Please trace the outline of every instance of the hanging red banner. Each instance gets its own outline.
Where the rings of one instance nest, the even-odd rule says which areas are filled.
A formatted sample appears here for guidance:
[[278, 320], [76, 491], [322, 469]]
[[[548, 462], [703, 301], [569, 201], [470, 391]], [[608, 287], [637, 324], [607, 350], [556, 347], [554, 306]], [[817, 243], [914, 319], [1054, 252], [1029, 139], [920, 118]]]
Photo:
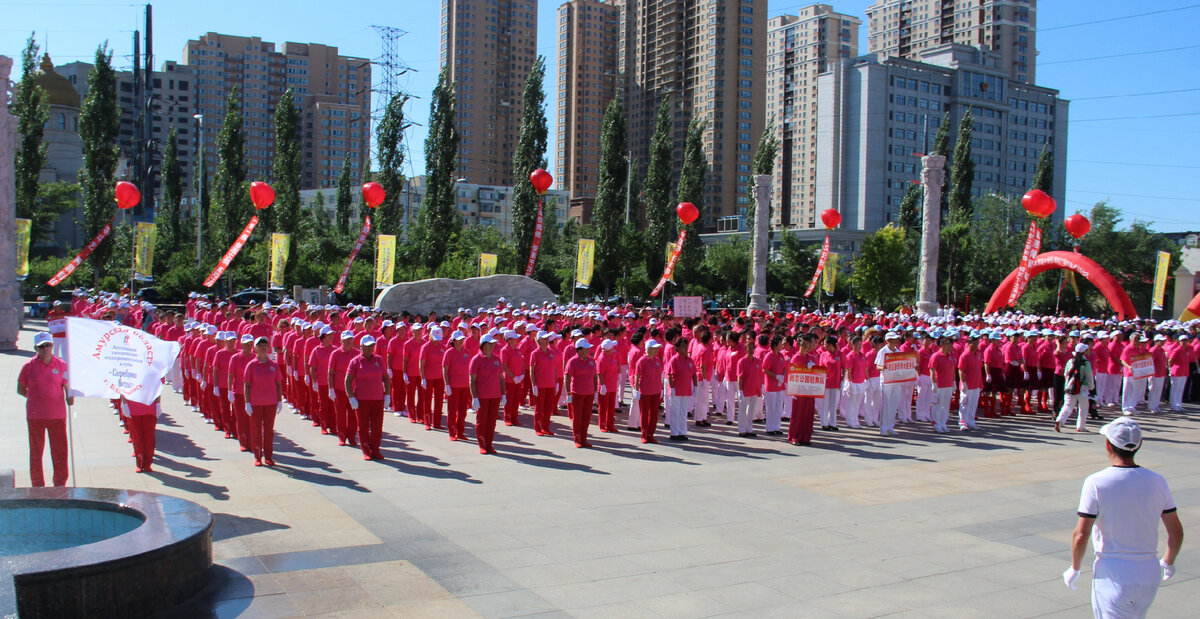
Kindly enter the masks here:
[[256, 214], [251, 219], [203, 283], [204, 287], [211, 287], [216, 283], [239, 253], [257, 225], [259, 220]]
[[811, 281], [804, 294], [805, 298], [811, 296], [822, 274], [828, 259], [830, 248], [830, 241], [827, 234], [824, 240], [816, 269]]
[[658, 283], [649, 296], [654, 297], [661, 293], [667, 282], [671, 279], [674, 270], [680, 257], [686, 238], [687, 230], [682, 228], [675, 244], [675, 248], [670, 258]]
[[529, 255], [525, 271], [525, 277], [532, 277], [538, 255], [543, 234], [543, 199], [539, 199], [534, 231]]
[[81, 251], [77, 256], [68, 263], [54, 276], [47, 283], [48, 286], [56, 286], [72, 274], [94, 251], [98, 246], [111, 232], [113, 219], [111, 219], [100, 231]]
[[1030, 222], [1030, 228], [1019, 264], [1016, 277], [1010, 293], [1007, 305], [1014, 306], [1026, 288], [1031, 278], [1029, 266], [1030, 262], [1036, 258], [1040, 251], [1041, 239], [1041, 231], [1036, 221]]
[[357, 255], [361, 249], [371, 230], [371, 220], [368, 215], [365, 220], [362, 228], [350, 255], [347, 263], [333, 291], [339, 294], [343, 292], [346, 283], [350, 272], [351, 266]]

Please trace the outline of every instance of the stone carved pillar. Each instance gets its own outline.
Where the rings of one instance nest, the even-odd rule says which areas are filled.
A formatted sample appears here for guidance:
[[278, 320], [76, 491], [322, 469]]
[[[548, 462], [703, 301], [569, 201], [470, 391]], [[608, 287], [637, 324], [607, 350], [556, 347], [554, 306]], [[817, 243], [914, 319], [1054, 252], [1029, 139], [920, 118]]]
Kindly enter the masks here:
[[936, 315], [938, 310], [937, 296], [937, 277], [939, 257], [941, 202], [941, 194], [945, 176], [945, 155], [927, 155], [922, 158], [922, 181], [924, 198], [923, 203], [922, 228], [919, 280], [919, 290], [917, 308], [919, 314]]
[[769, 309], [768, 299], [766, 287], [769, 246], [768, 238], [769, 226], [769, 213], [772, 188], [772, 175], [768, 174], [754, 176], [755, 181], [754, 192], [756, 205], [753, 244], [752, 265], [753, 278], [748, 308], [755, 310], [765, 310]]
[[21, 305], [20, 286], [16, 279], [15, 186], [15, 152], [17, 133], [17, 121], [9, 113], [11, 58], [0, 55], [0, 350], [12, 350], [17, 348], [17, 340], [20, 328]]

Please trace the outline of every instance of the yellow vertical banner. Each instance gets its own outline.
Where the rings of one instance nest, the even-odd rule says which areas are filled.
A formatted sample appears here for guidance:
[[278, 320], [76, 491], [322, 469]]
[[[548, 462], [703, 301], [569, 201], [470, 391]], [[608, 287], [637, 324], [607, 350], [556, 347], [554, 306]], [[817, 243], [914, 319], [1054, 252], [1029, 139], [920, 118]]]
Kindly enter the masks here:
[[497, 269], [497, 255], [494, 254], [480, 253], [480, 277], [484, 277], [494, 275]]
[[835, 252], [829, 252], [826, 264], [822, 274], [822, 287], [827, 296], [833, 296], [836, 285], [838, 262], [839, 255]]
[[290, 235], [282, 233], [273, 233], [271, 237], [270, 269], [269, 278], [269, 288], [284, 288], [284, 273], [286, 268], [290, 246]]
[[15, 219], [16, 229], [16, 276], [18, 280], [23, 280], [29, 275], [29, 254], [31, 234], [31, 219]]
[[1076, 279], [1075, 272], [1068, 269], [1065, 274], [1066, 283], [1071, 286], [1076, 300], [1080, 299], [1080, 290]]
[[377, 254], [376, 252], [375, 284], [376, 290], [394, 284], [394, 274], [396, 243], [396, 235], [378, 235]]
[[[669, 264], [674, 253], [677, 245], [675, 242], [670, 242], [667, 244], [666, 255], [666, 263]], [[668, 280], [670, 283], [675, 284], [676, 283], [674, 279], [674, 271], [672, 271]]]
[[149, 222], [137, 222], [135, 232], [134, 278], [138, 280], [149, 281], [153, 279], [152, 271], [156, 236], [156, 224]]
[[595, 243], [593, 239], [579, 239], [578, 244], [575, 287], [584, 288], [590, 286], [591, 281], [593, 276]]
[[1152, 310], [1164, 310], [1166, 285], [1167, 281], [1171, 254], [1168, 252], [1159, 251], [1157, 258], [1157, 264], [1155, 272], [1154, 291], [1152, 305]]

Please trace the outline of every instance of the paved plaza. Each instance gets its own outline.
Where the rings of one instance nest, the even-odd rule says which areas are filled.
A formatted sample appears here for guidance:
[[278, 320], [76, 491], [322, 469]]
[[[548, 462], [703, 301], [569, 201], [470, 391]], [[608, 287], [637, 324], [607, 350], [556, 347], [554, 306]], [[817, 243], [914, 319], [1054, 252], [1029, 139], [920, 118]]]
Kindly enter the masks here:
[[[599, 434], [593, 425], [593, 449], [575, 449], [564, 417], [555, 417], [556, 438], [535, 438], [527, 410], [521, 428], [498, 427], [495, 457], [389, 414], [384, 424], [384, 462], [363, 461], [359, 450], [341, 446], [286, 409], [277, 422], [276, 468], [256, 468], [234, 440], [226, 440], [168, 389], [158, 430], [158, 454], [152, 474], [136, 474], [130, 448], [106, 400], [79, 400], [74, 431], [78, 485], [158, 491], [194, 500], [215, 513], [213, 582], [179, 616], [495, 617], [541, 615], [585, 617], [1089, 617], [1090, 566], [1073, 592], [1061, 583], [1082, 477], [1107, 465], [1099, 434], [1054, 433], [1045, 416], [981, 420], [982, 432], [935, 435], [926, 424], [901, 425], [899, 438], [883, 438], [868, 429], [816, 433], [813, 447], [792, 447], [780, 437], [739, 438], [733, 426], [693, 429], [690, 442], [642, 445], [634, 433]], [[1167, 477], [1189, 534], [1200, 529], [1200, 406], [1183, 413], [1139, 416], [1147, 437], [1138, 461]], [[0, 396], [0, 468], [16, 468], [18, 485], [29, 485], [24, 402], [15, 392], [16, 372], [31, 355], [34, 321], [21, 334], [22, 353], [0, 354], [0, 366], [9, 383]], [[1200, 588], [1197, 543], [1185, 541], [1175, 578], [1160, 590], [1151, 617], [1195, 617]]]

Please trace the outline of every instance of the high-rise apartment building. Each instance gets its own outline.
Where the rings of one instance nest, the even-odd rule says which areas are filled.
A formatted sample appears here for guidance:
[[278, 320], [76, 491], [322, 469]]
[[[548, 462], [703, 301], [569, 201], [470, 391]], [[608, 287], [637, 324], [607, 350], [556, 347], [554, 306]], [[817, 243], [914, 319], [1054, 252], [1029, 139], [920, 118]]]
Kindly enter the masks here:
[[555, 90], [557, 101], [556, 178], [558, 187], [571, 193], [571, 215], [586, 223], [590, 221], [591, 208], [596, 194], [600, 159], [600, 139], [605, 109], [616, 94], [618, 86], [617, 63], [618, 26], [621, 6], [615, 2], [600, 0], [571, 0], [560, 6], [558, 13], [558, 70]]
[[450, 81], [454, 83], [456, 99], [456, 125], [460, 138], [457, 174], [471, 183], [490, 185], [512, 185], [514, 180], [513, 155], [519, 138], [524, 84], [536, 57], [537, 0], [441, 0], [441, 66], [448, 68]]
[[817, 168], [822, 162], [816, 156], [818, 115], [834, 112], [818, 109], [817, 76], [832, 64], [858, 55], [858, 32], [861, 22], [858, 18], [834, 12], [830, 5], [814, 4], [799, 10], [798, 14], [778, 16], [768, 20], [766, 62], [766, 116], [773, 121], [779, 148], [775, 162], [772, 199], [772, 227], [779, 229], [804, 229], [816, 227], [819, 223], [816, 201]]
[[346, 155], [350, 154], [352, 180], [357, 181], [369, 162], [370, 144], [371, 65], [369, 59], [339, 55], [338, 48], [319, 44], [284, 43], [277, 52], [275, 44], [258, 38], [209, 33], [186, 44], [183, 51], [184, 63], [191, 69], [193, 80], [193, 114], [203, 114], [203, 135], [204, 151], [211, 175], [216, 165], [216, 136], [222, 124], [226, 100], [233, 87], [240, 86], [248, 179], [271, 179], [275, 148], [274, 111], [281, 95], [291, 87], [301, 118], [301, 188], [335, 187]]
[[918, 59], [922, 52], [931, 48], [953, 43], [975, 47], [998, 54], [1001, 69], [1010, 80], [1027, 83], [1035, 82], [1036, 38], [1036, 0], [879, 0], [866, 10], [869, 20], [869, 52], [878, 54], [882, 58], [892, 57]]

